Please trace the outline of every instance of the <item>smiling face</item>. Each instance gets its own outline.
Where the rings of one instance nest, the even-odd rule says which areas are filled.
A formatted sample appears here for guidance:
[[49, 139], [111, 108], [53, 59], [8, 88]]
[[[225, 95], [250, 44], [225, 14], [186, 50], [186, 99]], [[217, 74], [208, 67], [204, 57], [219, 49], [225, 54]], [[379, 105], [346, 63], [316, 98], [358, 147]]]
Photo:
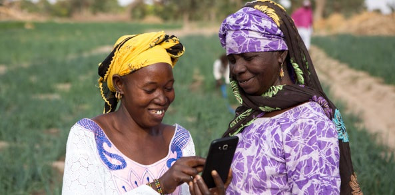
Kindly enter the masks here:
[[251, 53], [233, 54], [228, 55], [228, 59], [230, 68], [231, 76], [237, 81], [239, 86], [244, 90], [244, 92], [250, 95], [260, 96], [261, 95], [268, 90], [271, 86], [281, 84], [279, 75], [280, 73], [280, 56], [278, 52], [249, 52]]
[[120, 88], [123, 95], [121, 109], [126, 109], [132, 119], [142, 128], [150, 128], [159, 125], [163, 119], [166, 111], [175, 98], [175, 93], [173, 88], [174, 80], [171, 66], [166, 63], [158, 63], [142, 68], [130, 74], [120, 77]]

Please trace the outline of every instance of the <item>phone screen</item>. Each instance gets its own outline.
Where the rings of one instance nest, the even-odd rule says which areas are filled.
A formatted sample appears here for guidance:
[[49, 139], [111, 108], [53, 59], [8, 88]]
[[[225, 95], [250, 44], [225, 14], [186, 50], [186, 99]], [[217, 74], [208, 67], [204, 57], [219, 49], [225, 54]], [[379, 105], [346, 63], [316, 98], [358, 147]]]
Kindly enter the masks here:
[[238, 136], [233, 136], [231, 137], [220, 138], [211, 142], [208, 154], [206, 159], [206, 163], [203, 170], [202, 177], [206, 184], [209, 189], [215, 187], [215, 183], [212, 177], [211, 172], [212, 170], [216, 170], [220, 176], [223, 182], [225, 182], [227, 178], [229, 171], [238, 142]]

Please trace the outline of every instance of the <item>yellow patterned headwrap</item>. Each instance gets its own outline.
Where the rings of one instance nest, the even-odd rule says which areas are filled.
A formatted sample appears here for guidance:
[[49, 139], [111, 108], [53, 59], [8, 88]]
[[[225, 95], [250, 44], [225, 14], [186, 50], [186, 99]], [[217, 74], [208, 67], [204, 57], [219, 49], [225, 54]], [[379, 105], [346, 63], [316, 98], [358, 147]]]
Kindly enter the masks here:
[[107, 113], [115, 110], [117, 102], [115, 95], [115, 90], [112, 79], [113, 75], [118, 75], [123, 76], [147, 66], [162, 62], [167, 63], [174, 67], [180, 56], [182, 56], [185, 50], [182, 44], [180, 43], [178, 38], [173, 35], [169, 36], [162, 31], [158, 32], [154, 32], [134, 35], [124, 35], [119, 38], [114, 45], [114, 49], [110, 54], [103, 62], [99, 64], [99, 86], [101, 90], [101, 94], [105, 102], [105, 108], [104, 112]]

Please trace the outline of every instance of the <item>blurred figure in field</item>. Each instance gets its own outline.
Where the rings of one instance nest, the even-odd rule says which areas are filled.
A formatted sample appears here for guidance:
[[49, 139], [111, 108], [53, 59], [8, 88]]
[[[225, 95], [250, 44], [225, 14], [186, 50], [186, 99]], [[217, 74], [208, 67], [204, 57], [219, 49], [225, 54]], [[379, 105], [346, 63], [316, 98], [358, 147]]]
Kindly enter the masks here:
[[227, 97], [227, 90], [226, 85], [229, 84], [230, 80], [229, 75], [229, 69], [228, 60], [226, 54], [222, 54], [219, 58], [214, 61], [213, 66], [213, 73], [215, 80], [216, 84], [216, 88], [219, 88], [220, 86], [222, 96], [226, 101], [228, 109], [231, 113], [234, 113], [234, 109], [230, 106]]
[[313, 14], [310, 1], [308, 0], [304, 0], [303, 2], [303, 6], [294, 11], [291, 16], [292, 17], [300, 35], [308, 50], [310, 48], [311, 36], [313, 31], [312, 27], [313, 23]]
[[225, 86], [225, 84], [229, 84], [229, 69], [228, 62], [226, 54], [222, 54], [218, 60], [217, 58], [214, 62], [213, 67], [213, 71], [214, 77], [216, 81], [216, 87]]

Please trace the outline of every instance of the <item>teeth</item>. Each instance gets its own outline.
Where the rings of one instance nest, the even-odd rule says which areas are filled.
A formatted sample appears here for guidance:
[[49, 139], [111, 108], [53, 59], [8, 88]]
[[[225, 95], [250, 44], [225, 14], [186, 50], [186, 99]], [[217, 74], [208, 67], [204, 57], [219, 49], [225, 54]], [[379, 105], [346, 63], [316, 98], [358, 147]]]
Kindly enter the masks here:
[[164, 113], [164, 110], [158, 110], [153, 113], [160, 115]]

